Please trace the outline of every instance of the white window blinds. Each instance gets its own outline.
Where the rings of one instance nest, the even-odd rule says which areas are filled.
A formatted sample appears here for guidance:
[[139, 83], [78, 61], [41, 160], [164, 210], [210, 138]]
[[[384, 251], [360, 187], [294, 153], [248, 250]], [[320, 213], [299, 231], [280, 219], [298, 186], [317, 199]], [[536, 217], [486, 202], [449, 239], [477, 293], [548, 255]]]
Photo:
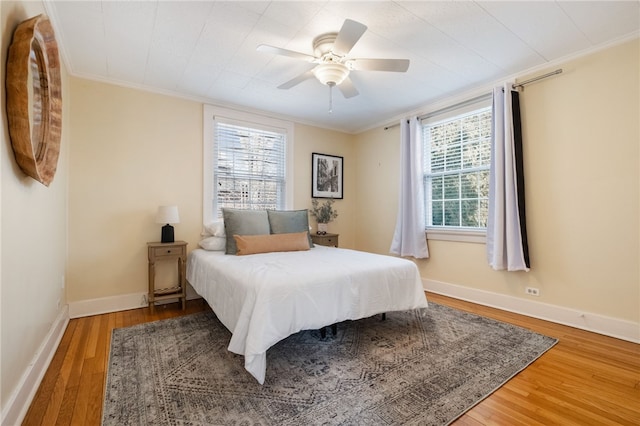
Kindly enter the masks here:
[[446, 114], [436, 114], [423, 121], [423, 134], [425, 145], [424, 156], [425, 210], [427, 227], [442, 227], [472, 229], [486, 229], [488, 202], [488, 183], [490, 158], [491, 116], [490, 100], [467, 105], [463, 108], [448, 110]]
[[286, 176], [286, 133], [275, 130], [263, 129], [256, 126], [223, 121], [216, 119], [214, 123], [214, 177], [214, 215], [221, 216], [221, 208], [264, 209], [281, 209], [285, 208]]

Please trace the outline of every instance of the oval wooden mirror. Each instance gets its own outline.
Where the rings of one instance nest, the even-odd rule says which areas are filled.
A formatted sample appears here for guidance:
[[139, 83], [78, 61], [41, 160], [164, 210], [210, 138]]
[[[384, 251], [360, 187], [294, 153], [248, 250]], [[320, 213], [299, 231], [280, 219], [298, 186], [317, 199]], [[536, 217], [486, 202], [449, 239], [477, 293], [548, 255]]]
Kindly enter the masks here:
[[7, 93], [7, 110], [10, 137], [17, 163], [25, 173], [46, 186], [52, 182], [56, 171], [60, 147], [62, 115], [62, 106], [60, 68], [57, 45], [51, 23], [45, 15], [39, 15], [21, 23], [15, 30], [8, 54], [6, 83]]

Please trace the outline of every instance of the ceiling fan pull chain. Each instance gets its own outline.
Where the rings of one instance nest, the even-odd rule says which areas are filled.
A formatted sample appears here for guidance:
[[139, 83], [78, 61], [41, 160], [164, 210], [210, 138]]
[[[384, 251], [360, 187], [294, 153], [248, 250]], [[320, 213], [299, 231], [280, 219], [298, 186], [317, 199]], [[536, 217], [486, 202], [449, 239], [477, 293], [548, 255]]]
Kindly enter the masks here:
[[328, 111], [331, 115], [332, 111], [332, 91], [335, 84], [328, 84], [329, 88], [329, 111]]

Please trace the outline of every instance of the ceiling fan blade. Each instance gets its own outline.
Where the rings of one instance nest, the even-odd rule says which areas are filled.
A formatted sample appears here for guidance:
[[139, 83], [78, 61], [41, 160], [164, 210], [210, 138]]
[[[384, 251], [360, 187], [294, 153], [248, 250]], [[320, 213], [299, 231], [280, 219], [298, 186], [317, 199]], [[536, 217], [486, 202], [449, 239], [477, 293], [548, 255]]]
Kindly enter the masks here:
[[338, 87], [341, 92], [345, 98], [350, 98], [358, 95], [359, 93], [358, 91], [353, 84], [352, 80], [347, 76], [342, 83], [339, 84]]
[[350, 63], [353, 70], [378, 71], [403, 72], [407, 72], [410, 62], [408, 59], [366, 59], [360, 58], [358, 59], [354, 59], [347, 61]]
[[304, 60], [311, 62], [317, 59], [313, 56], [303, 53], [290, 50], [277, 47], [264, 44], [260, 44], [257, 48], [257, 51], [274, 54], [281, 55]]
[[278, 89], [289, 89], [306, 80], [310, 78], [314, 77], [313, 70], [309, 70], [301, 74], [294, 78], [278, 86]]
[[346, 19], [334, 42], [333, 51], [336, 55], [344, 56], [348, 54], [367, 29], [367, 26], [359, 22], [348, 19]]

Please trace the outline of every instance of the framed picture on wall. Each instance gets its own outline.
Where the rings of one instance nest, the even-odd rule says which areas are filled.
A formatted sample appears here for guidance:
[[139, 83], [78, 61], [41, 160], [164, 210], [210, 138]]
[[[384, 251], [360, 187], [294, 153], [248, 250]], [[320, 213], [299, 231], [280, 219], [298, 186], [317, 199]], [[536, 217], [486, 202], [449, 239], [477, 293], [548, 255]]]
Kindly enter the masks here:
[[312, 153], [312, 198], [326, 198], [343, 199], [343, 157], [316, 153]]

